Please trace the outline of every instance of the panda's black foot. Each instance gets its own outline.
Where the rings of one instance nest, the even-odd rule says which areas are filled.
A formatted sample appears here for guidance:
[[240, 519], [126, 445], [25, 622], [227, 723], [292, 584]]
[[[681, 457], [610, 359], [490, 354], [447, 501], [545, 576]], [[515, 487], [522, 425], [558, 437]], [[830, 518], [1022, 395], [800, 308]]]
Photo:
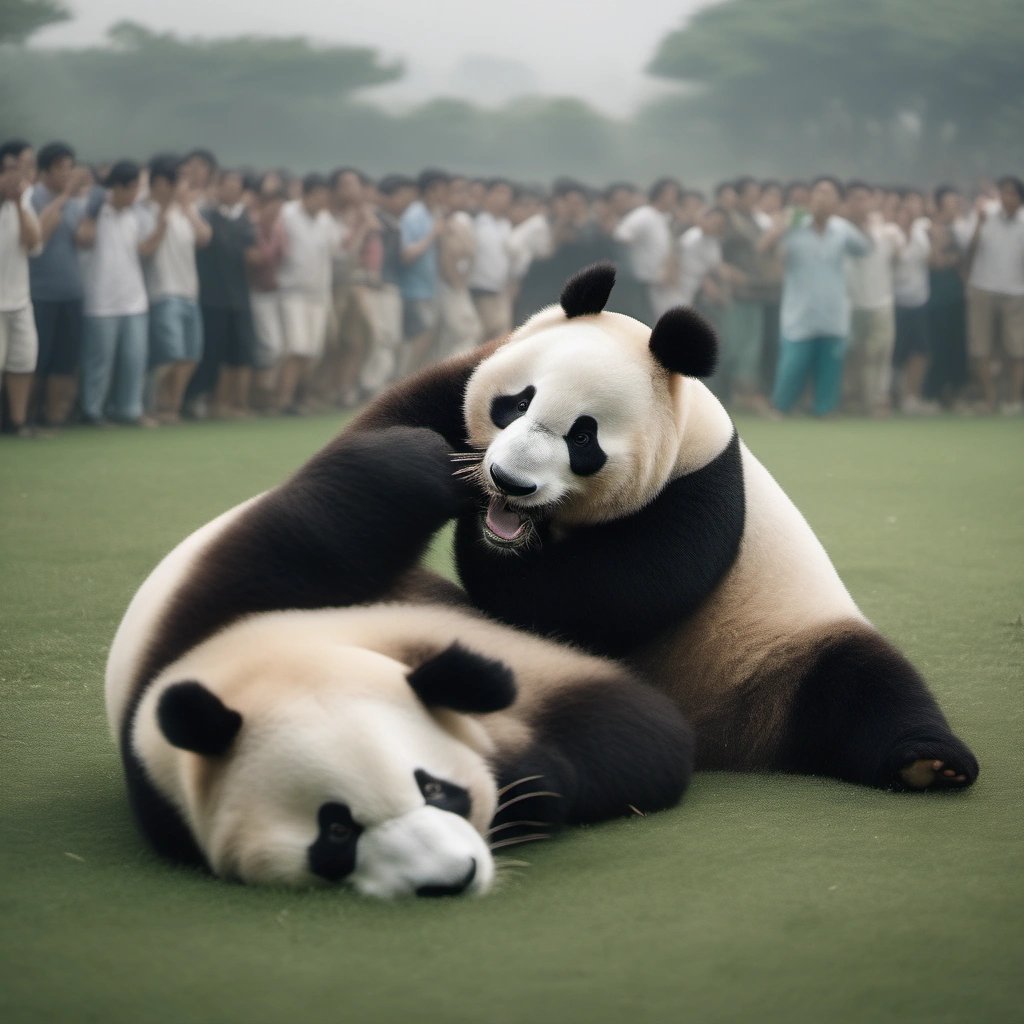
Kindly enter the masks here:
[[902, 744], [891, 763], [898, 765], [894, 782], [894, 788], [915, 791], [960, 789], [968, 787], [976, 780], [979, 770], [977, 761], [969, 748], [954, 736], [941, 739], [923, 739]]

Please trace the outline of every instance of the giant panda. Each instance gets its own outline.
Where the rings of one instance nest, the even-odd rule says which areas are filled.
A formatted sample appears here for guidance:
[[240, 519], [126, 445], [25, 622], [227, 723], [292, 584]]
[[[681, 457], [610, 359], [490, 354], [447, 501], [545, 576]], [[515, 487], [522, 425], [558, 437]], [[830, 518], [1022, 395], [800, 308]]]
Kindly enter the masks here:
[[107, 658], [105, 693], [109, 724], [121, 751], [130, 802], [144, 837], [164, 856], [252, 884], [344, 884], [373, 897], [487, 892], [495, 880], [493, 850], [545, 836], [560, 826], [671, 807], [685, 791], [692, 767], [692, 731], [674, 704], [620, 664], [491, 621], [468, 605], [460, 589], [416, 566], [434, 530], [459, 512], [467, 493], [451, 472], [447, 442], [431, 431], [397, 428], [336, 440], [280, 486], [221, 515], [181, 542], [139, 586], [120, 624]]
[[958, 789], [974, 783], [979, 767], [969, 748], [955, 736], [919, 673], [861, 613], [803, 516], [739, 437], [727, 412], [700, 379], [714, 372], [717, 341], [710, 327], [685, 307], [667, 311], [653, 328], [605, 308], [616, 276], [613, 265], [597, 264], [569, 279], [558, 305], [539, 312], [505, 339], [426, 371], [383, 395], [350, 426], [354, 432], [372, 432], [398, 423], [436, 429], [448, 439], [478, 494], [478, 504], [459, 515], [455, 545], [459, 579], [476, 606], [506, 623], [574, 643], [594, 653], [623, 659], [675, 702], [696, 728], [698, 768], [785, 771], [823, 775], [890, 790]]

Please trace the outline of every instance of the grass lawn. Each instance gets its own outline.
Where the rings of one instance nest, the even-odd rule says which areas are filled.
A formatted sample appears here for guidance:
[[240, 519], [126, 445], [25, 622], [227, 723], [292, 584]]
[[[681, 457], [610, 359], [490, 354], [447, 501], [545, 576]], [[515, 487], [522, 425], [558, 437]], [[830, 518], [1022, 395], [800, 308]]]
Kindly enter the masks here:
[[745, 438], [809, 517], [864, 611], [917, 662], [983, 766], [979, 783], [965, 795], [893, 795], [810, 778], [705, 774], [675, 811], [579, 830], [514, 852], [532, 865], [488, 898], [377, 904], [338, 890], [298, 892], [248, 889], [160, 863], [144, 849], [132, 826], [102, 708], [102, 675], [107, 646], [131, 594], [156, 561], [184, 535], [223, 509], [277, 481], [338, 429], [338, 420], [325, 418], [145, 431], [72, 432], [43, 442], [0, 441], [0, 1021], [20, 1022], [385, 1022], [399, 1024], [602, 1022], [996, 1024], [1024, 1020], [1024, 624], [1024, 430], [1020, 421], [742, 423]]

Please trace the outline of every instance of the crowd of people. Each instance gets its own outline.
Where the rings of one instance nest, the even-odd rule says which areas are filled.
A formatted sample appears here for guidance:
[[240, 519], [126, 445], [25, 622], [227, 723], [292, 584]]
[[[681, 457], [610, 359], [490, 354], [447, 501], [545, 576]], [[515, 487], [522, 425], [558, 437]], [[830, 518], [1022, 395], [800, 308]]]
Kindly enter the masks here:
[[71, 423], [154, 426], [192, 419], [285, 415], [356, 406], [394, 379], [503, 334], [557, 298], [564, 279], [590, 263], [610, 258], [620, 269], [611, 307], [650, 323], [675, 304], [693, 305], [716, 325], [721, 339], [720, 365], [709, 384], [728, 405], [772, 418], [796, 411], [919, 415], [954, 409], [1020, 415], [1024, 406], [1024, 182], [1008, 175], [970, 198], [948, 185], [929, 191], [823, 177], [785, 184], [746, 177], [720, 184], [708, 195], [663, 177], [645, 192], [624, 181], [598, 190], [564, 177], [547, 190], [435, 170], [372, 179], [348, 166], [324, 175], [223, 168], [209, 151], [156, 155], [144, 166], [126, 158], [97, 168], [80, 164], [71, 145], [55, 141], [35, 150], [26, 140], [10, 140], [0, 147], [0, 352], [6, 432], [22, 437]]

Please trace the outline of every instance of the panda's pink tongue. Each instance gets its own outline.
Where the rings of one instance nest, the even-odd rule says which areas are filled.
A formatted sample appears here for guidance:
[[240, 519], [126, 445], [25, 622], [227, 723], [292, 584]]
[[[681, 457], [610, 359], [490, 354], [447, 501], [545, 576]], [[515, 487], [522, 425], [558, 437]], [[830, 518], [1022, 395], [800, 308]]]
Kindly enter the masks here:
[[491, 498], [486, 515], [486, 523], [489, 529], [497, 536], [505, 540], [513, 540], [521, 533], [525, 526], [525, 521], [518, 513], [507, 507], [503, 498]]

